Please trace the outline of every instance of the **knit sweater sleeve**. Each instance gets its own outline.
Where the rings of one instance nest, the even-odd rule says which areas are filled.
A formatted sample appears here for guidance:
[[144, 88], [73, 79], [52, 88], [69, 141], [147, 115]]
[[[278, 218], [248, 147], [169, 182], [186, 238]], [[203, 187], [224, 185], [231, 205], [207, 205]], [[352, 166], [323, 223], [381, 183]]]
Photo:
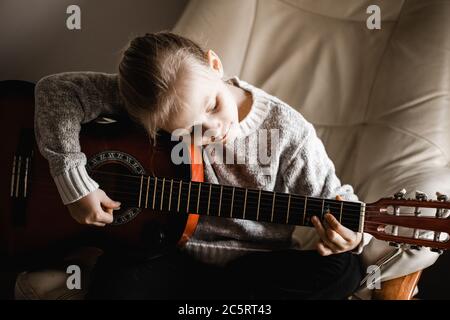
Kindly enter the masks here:
[[[283, 177], [288, 192], [306, 194], [310, 196], [329, 199], [333, 199], [339, 195], [343, 200], [352, 201], [359, 201], [352, 186], [348, 184], [342, 184], [335, 171], [335, 167], [332, 161], [328, 156], [322, 141], [318, 137], [312, 124], [308, 122], [299, 114], [292, 117], [297, 119], [297, 123], [301, 129], [291, 141], [295, 141], [300, 142], [294, 147], [289, 149], [293, 151], [286, 158], [286, 162]], [[363, 248], [373, 237], [368, 234], [363, 234], [363, 238], [358, 247], [354, 249], [353, 253], [361, 253]]]
[[102, 115], [111, 115], [121, 113], [123, 109], [118, 90], [118, 84], [117, 75], [93, 72], [67, 72], [47, 76], [38, 81], [35, 90], [35, 133], [37, 144], [42, 155], [48, 160], [50, 171], [64, 204], [68, 204], [78, 200], [99, 187], [95, 181], [90, 178], [85, 168], [87, 160], [80, 147], [79, 136], [82, 124], [89, 122]]

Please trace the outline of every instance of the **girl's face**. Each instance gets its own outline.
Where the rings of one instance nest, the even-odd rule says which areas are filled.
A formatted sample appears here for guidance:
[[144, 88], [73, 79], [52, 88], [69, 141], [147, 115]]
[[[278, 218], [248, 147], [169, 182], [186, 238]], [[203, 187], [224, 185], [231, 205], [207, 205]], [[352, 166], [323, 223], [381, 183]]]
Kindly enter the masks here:
[[170, 123], [166, 124], [163, 129], [169, 132], [172, 132], [177, 129], [184, 129], [194, 134], [195, 143], [204, 145], [215, 142], [219, 142], [223, 143], [231, 141], [238, 135], [238, 126], [239, 120], [237, 103], [230, 89], [230, 85], [224, 82], [222, 79], [223, 72], [221, 68], [213, 68], [218, 65], [213, 63], [207, 70], [200, 70], [196, 68], [192, 68], [182, 74], [177, 82], [177, 93], [181, 106], [178, 111], [171, 119]]

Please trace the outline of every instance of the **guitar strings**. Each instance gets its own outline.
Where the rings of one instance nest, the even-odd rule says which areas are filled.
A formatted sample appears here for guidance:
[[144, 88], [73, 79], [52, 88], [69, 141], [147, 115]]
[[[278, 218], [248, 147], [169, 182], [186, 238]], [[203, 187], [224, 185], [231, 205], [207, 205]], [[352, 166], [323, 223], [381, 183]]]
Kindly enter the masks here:
[[[246, 218], [249, 220], [269, 222], [267, 218], [265, 220], [263, 214], [260, 215], [260, 219], [256, 219], [255, 215], [255, 213], [249, 213], [252, 211], [256, 211], [257, 207], [252, 205], [247, 204], [246, 208], [249, 212]], [[342, 219], [341, 223], [345, 226], [351, 228], [358, 229], [359, 223], [359, 219]], [[292, 211], [290, 215], [289, 221], [294, 220], [302, 220], [303, 214]], [[274, 215], [274, 222], [282, 224], [286, 224], [287, 223], [282, 223], [279, 215]], [[211, 214], [209, 215], [205, 213], [199, 213], [202, 215], [208, 216], [218, 216], [217, 211], [215, 214], [211, 208]], [[137, 204], [135, 206], [131, 205], [129, 207], [138, 207], [135, 196], [130, 201]], [[184, 202], [184, 208], [187, 201], [187, 197], [181, 197], [181, 203]], [[116, 197], [116, 201], [117, 200], [124, 202], [129, 199], [121, 198]], [[182, 214], [189, 213], [182, 210], [178, 211]], [[159, 211], [160, 206], [155, 206], [155, 210]], [[305, 216], [310, 218], [312, 215], [308, 213]], [[191, 214], [196, 210], [189, 210]], [[228, 218], [224, 213], [222, 217]], [[145, 209], [143, 205], [141, 205], [141, 209]], [[165, 209], [164, 207], [162, 211], [169, 211]], [[199, 202], [204, 205], [204, 201]], [[146, 208], [151, 209], [151, 205]], [[331, 213], [336, 217], [336, 214]], [[235, 216], [234, 218], [239, 218], [239, 216], [237, 217]], [[176, 210], [175, 212], [172, 214], [176, 214]], [[236, 215], [237, 210], [234, 214]], [[242, 215], [241, 219], [244, 218]], [[285, 221], [284, 217], [282, 220]], [[172, 206], [174, 208], [177, 206]], [[304, 220], [307, 222], [309, 220]], [[170, 210], [173, 212], [174, 210]], [[51, 198], [54, 199], [54, 197]], [[320, 215], [314, 215], [319, 216]]]
[[[119, 176], [125, 178], [131, 178], [132, 183], [140, 183], [142, 178], [145, 182], [149, 176], [154, 181], [155, 177], [154, 176], [150, 176], [135, 175], [116, 173], [112, 172], [95, 170], [91, 170], [90, 172], [96, 172], [103, 175], [115, 176]], [[311, 201], [321, 201], [323, 200], [317, 197], [305, 196], [291, 194], [291, 199], [296, 199], [303, 200], [299, 197], [307, 198]], [[354, 212], [360, 212], [360, 204], [355, 202], [353, 204], [351, 201], [343, 200], [346, 206], [353, 206], [358, 207]], [[366, 205], [366, 209], [365, 212], [372, 212], [379, 213], [379, 210], [373, 211], [368, 210], [371, 208], [379, 208], [378, 206], [370, 205]], [[224, 185], [224, 191], [227, 192], [226, 188], [233, 188], [246, 190], [241, 187], [236, 187]], [[259, 193], [260, 191], [259, 189], [251, 188], [247, 188], [248, 192], [254, 192]], [[276, 192], [278, 196], [287, 197], [290, 195], [282, 192]], [[190, 184], [182, 179], [173, 179], [177, 184], [181, 180], [183, 184]], [[340, 200], [330, 199], [323, 199], [329, 202], [332, 201], [337, 201], [340, 205], [341, 201]], [[268, 193], [272, 194], [273, 191], [261, 190], [261, 194]], [[205, 182], [201, 182], [191, 181], [197, 183], [202, 183], [203, 185], [207, 185], [211, 183]], [[135, 191], [129, 194], [135, 195], [136, 189], [131, 187], [131, 189], [127, 189]], [[217, 186], [221, 186], [216, 184], [212, 184], [210, 185]], [[347, 209], [346, 212], [351, 211], [351, 209]], [[172, 179], [166, 179], [166, 181], [170, 181]], [[158, 177], [159, 181], [163, 179]], [[315, 197], [317, 199], [311, 199]]]
[[[140, 184], [141, 179], [142, 179], [146, 186], [148, 177], [154, 182], [155, 176], [143, 176], [143, 179], [140, 174], [139, 176], [133, 175], [121, 174], [110, 172], [92, 170], [92, 172], [98, 172], [105, 175], [114, 175], [118, 176], [127, 177], [134, 179], [133, 183]], [[312, 201], [322, 201], [322, 198], [313, 196], [304, 196], [296, 194], [291, 194], [291, 198], [296, 199], [302, 200], [300, 197], [311, 199]], [[230, 191], [225, 188], [232, 188], [245, 190], [246, 188], [250, 192], [254, 192], [259, 193], [259, 189], [254, 188], [250, 188], [236, 187], [228, 185], [223, 185], [224, 187], [223, 191]], [[360, 212], [360, 203], [353, 201], [342, 200], [346, 206], [353, 206], [357, 207], [356, 211]], [[208, 185], [210, 184], [214, 187], [219, 187], [221, 184], [215, 184], [207, 182], [203, 182], [191, 181], [195, 183], [200, 183], [203, 185]], [[183, 184], [188, 184], [190, 183], [182, 179], [174, 179], [174, 185], [181, 180]], [[281, 196], [288, 197], [289, 194], [282, 192], [276, 192], [277, 196]], [[260, 189], [262, 193], [266, 193], [273, 194], [275, 191], [265, 190]], [[378, 208], [378, 206], [365, 204], [366, 209], [371, 208]], [[335, 201], [340, 204], [342, 201], [334, 199], [323, 199], [329, 202], [331, 201]], [[162, 182], [163, 178], [158, 177], [158, 183]], [[171, 180], [173, 179], [166, 179], [166, 183]], [[138, 181], [134, 180], [138, 178]], [[317, 198], [313, 200], [312, 198]]]
[[[135, 183], [140, 182], [141, 176], [122, 174], [115, 173], [109, 172], [92, 170], [96, 172], [100, 173], [105, 176], [114, 176], [127, 177], [134, 181], [132, 182]], [[139, 186], [132, 187], [130, 184], [131, 189], [127, 189], [135, 192], [124, 192], [116, 190], [112, 190], [108, 192], [130, 194], [134, 196], [134, 197], [125, 199], [128, 200], [135, 201], [135, 197], [138, 192], [137, 187]], [[348, 206], [361, 206], [357, 203], [351, 203], [344, 200], [346, 207], [345, 213], [352, 212], [352, 211], [359, 214], [362, 212], [359, 208], [355, 210], [349, 209], [348, 210]], [[307, 208], [323, 208], [320, 204], [309, 203]], [[367, 210], [371, 207], [379, 208], [375, 206], [366, 206], [366, 213], [379, 213], [379, 210], [373, 211]], [[254, 193], [259, 194], [259, 189], [247, 189], [247, 193]], [[272, 197], [273, 193], [271, 191], [261, 190], [261, 194], [264, 195], [270, 194]], [[233, 192], [224, 187], [222, 196], [230, 194], [227, 192]], [[341, 201], [337, 200], [328, 199], [324, 199], [329, 202], [332, 201], [337, 201], [333, 204], [340, 205]], [[284, 193], [275, 193], [279, 196], [284, 197], [288, 197], [289, 195]], [[254, 207], [250, 205], [246, 205], [249, 209], [249, 210], [258, 208], [256, 206]], [[322, 201], [322, 199], [311, 199], [311, 197], [307, 197], [313, 201], [318, 202]], [[291, 195], [291, 199], [298, 199], [303, 200], [294, 195]], [[277, 205], [277, 208], [287, 209], [287, 206], [283, 206]], [[213, 196], [212, 199], [214, 201], [220, 200], [220, 198]], [[182, 180], [182, 185], [190, 183]], [[348, 221], [351, 217], [347, 215], [348, 216], [345, 217]], [[302, 215], [301, 213], [296, 213], [292, 212], [291, 214], [295, 214]], [[294, 208], [296, 203], [291, 202], [294, 206], [290, 206]], [[355, 221], [360, 220], [357, 216]], [[150, 179], [155, 179], [154, 177], [150, 176]], [[232, 186], [225, 186], [225, 187], [232, 188]], [[242, 190], [246, 190], [238, 187], [236, 187]], [[211, 184], [214, 186], [218, 186], [219, 185]], [[170, 182], [170, 179], [165, 180]], [[179, 184], [179, 179], [176, 184]], [[207, 182], [202, 185], [207, 185]], [[160, 193], [158, 190], [157, 192], [159, 195]], [[146, 181], [148, 178], [143, 179]], [[162, 179], [158, 180], [162, 182]], [[299, 196], [301, 197], [305, 197], [307, 196]]]
[[[367, 229], [366, 227], [374, 226], [378, 227], [383, 225], [387, 225], [389, 224], [366, 220], [364, 222], [364, 228]], [[354, 231], [358, 231], [359, 227], [359, 224], [350, 225], [348, 224], [342, 223], [346, 227], [354, 227]], [[173, 212], [172, 210], [171, 214], [173, 215], [180, 214], [188, 214], [188, 212], [181, 211], [179, 212]], [[408, 227], [404, 227], [412, 230], [416, 229], [420, 229], [421, 228]], [[307, 225], [306, 223], [304, 226], [308, 226], [313, 227], [309, 220]], [[201, 214], [203, 216], [210, 216], [217, 217], [217, 215], [213, 215]], [[287, 224], [289, 225], [296, 225], [301, 226], [301, 224], [289, 223]], [[279, 221], [275, 221], [273, 223], [285, 224], [287, 223], [280, 223]], [[230, 217], [224, 216], [223, 214], [222, 218], [230, 218]], [[189, 212], [189, 214], [197, 214], [194, 212]], [[239, 217], [231, 217], [232, 218], [239, 219]], [[258, 221], [258, 220], [251, 218], [253, 219], [248, 219], [251, 220]], [[425, 230], [423, 231], [428, 231], [433, 232], [432, 230]], [[260, 222], [270, 222], [264, 220]], [[167, 212], [167, 210], [163, 210], [162, 212]], [[302, 215], [303, 214], [298, 215], [301, 217]], [[189, 211], [193, 211], [195, 210], [191, 210]], [[372, 230], [372, 232], [376, 232], [374, 231]], [[288, 220], [291, 221], [291, 219]], [[146, 208], [141, 208], [144, 209]], [[396, 224], [391, 224], [394, 225]], [[385, 233], [380, 233], [383, 234]]]
[[[133, 195], [133, 197], [125, 197], [120, 199], [121, 201], [136, 203], [136, 194], [138, 194], [138, 190], [132, 193], [128, 192], [124, 192], [117, 190], [110, 190], [110, 195], [114, 193], [120, 193], [128, 195]], [[353, 221], [356, 225], [360, 219], [357, 215], [361, 214], [360, 210], [356, 210], [348, 209], [344, 213], [354, 212], [356, 216], [350, 216], [346, 215], [344, 218], [349, 222]], [[252, 205], [250, 201], [246, 206], [246, 209], [251, 210], [257, 209], [257, 205]], [[308, 209], [312, 208], [316, 209], [321, 210], [322, 206], [320, 205], [311, 205], [311, 202], [308, 206]], [[304, 214], [300, 212], [295, 212], [294, 209], [290, 214], [290, 216], [303, 216]], [[183, 201], [187, 201], [187, 195], [183, 191], [180, 197]], [[375, 211], [368, 210], [364, 211], [368, 214], [373, 213], [381, 213], [377, 210]], [[219, 197], [211, 197], [212, 201], [220, 201]], [[287, 211], [287, 206], [277, 206], [277, 208], [281, 207]], [[161, 193], [157, 190], [158, 197], [160, 199]], [[259, 190], [250, 190], [254, 192], [259, 193]], [[200, 201], [203, 205], [206, 200], [203, 200]], [[291, 209], [296, 207], [291, 205]], [[302, 208], [297, 208], [303, 211], [303, 206]], [[182, 183], [189, 184], [183, 181]], [[295, 202], [291, 204], [295, 205]]]
[[[387, 225], [386, 223], [382, 223], [368, 220], [364, 220], [364, 229], [368, 229], [366, 227], [374, 226], [378, 227], [383, 225]], [[193, 212], [178, 211], [178, 212], [171, 210], [170, 215], [183, 214], [199, 214], [192, 211], [195, 210], [189, 210]], [[359, 223], [352, 225], [344, 222], [343, 225], [350, 228], [352, 227], [356, 230], [353, 231], [358, 231], [359, 227]], [[278, 221], [273, 221], [273, 223], [281, 224], [286, 225], [291, 225], [302, 226], [302, 224], [291, 223], [285, 224], [287, 223], [282, 223]], [[249, 220], [261, 222], [271, 222], [264, 220], [256, 220], [254, 217], [250, 218], [249, 219], [250, 215], [245, 218]], [[308, 223], [303, 225], [307, 227], [313, 227], [312, 223], [309, 220]], [[213, 214], [208, 215], [205, 213], [199, 215], [213, 217], [219, 217], [216, 215], [211, 215]], [[221, 218], [231, 218], [223, 215], [222, 215]], [[413, 230], [416, 228], [411, 227], [406, 228]], [[168, 210], [162, 210], [163, 214]], [[301, 217], [304, 215], [300, 214], [297, 216]], [[239, 219], [239, 217], [232, 217], [232, 218]], [[41, 199], [46, 197], [44, 195]], [[373, 229], [371, 232], [375, 232]], [[144, 207], [140, 209], [145, 209]], [[310, 215], [311, 217], [315, 215]], [[434, 231], [428, 230], [432, 232]], [[51, 197], [53, 199], [55, 198]], [[288, 220], [291, 221], [291, 219]], [[150, 209], [152, 208], [147, 208]], [[156, 210], [159, 211], [161, 210]]]
[[[136, 194], [139, 192], [136, 190], [132, 193], [128, 192], [124, 192], [117, 190], [110, 190], [110, 194], [116, 193], [120, 193], [128, 195], [133, 195], [133, 197], [126, 197], [122, 198], [122, 196], [120, 200], [124, 200], [132, 203], [136, 202]], [[356, 214], [360, 215], [360, 210], [354, 210], [350, 209], [345, 211], [346, 213], [353, 212], [355, 213], [355, 216], [350, 216], [346, 215], [344, 218], [349, 222], [353, 222], [357, 223], [360, 219]], [[247, 210], [257, 209], [257, 205], [253, 206], [251, 203], [247, 203], [246, 208]], [[303, 216], [303, 213], [294, 211], [295, 209], [290, 213], [290, 216]], [[313, 208], [321, 209], [323, 207], [320, 205], [311, 205], [311, 202], [308, 206], [308, 209]], [[180, 199], [187, 202], [187, 196], [185, 192], [182, 192]], [[364, 211], [368, 214], [373, 213], [381, 213], [377, 210], [375, 211], [368, 210]], [[219, 197], [211, 197], [212, 201], [220, 201]], [[160, 198], [162, 192], [157, 191], [158, 199]], [[287, 206], [277, 206], [277, 208], [281, 207], [287, 211]], [[293, 201], [291, 208], [295, 208], [296, 203]], [[199, 202], [203, 204], [206, 200], [204, 199]], [[257, 190], [250, 190], [258, 193], [260, 192]], [[303, 207], [301, 208], [297, 208], [303, 211]], [[187, 183], [183, 181], [183, 183]]]
[[[389, 225], [387, 224], [368, 220], [364, 220], [364, 226], [363, 232], [366, 231], [376, 232], [378, 234], [390, 235], [385, 233], [377, 231], [376, 229], [384, 225]], [[310, 221], [305, 224], [295, 223], [291, 220], [295, 220], [296, 215], [300, 223], [303, 214], [299, 213], [300, 214], [291, 213], [288, 225], [296, 225], [300, 226], [303, 225], [309, 227], [314, 227]], [[355, 231], [359, 231], [359, 223], [350, 224], [343, 221], [342, 223], [344, 226], [354, 230]], [[171, 212], [172, 215], [181, 214], [187, 214], [188, 212], [179, 211], [181, 212]], [[274, 223], [287, 224], [285, 223], [281, 223], [278, 219], [273, 219], [276, 220], [271, 222]], [[250, 210], [254, 209], [257, 207], [250, 206], [246, 206]], [[417, 229], [421, 228], [408, 227], [406, 228], [412, 230]], [[375, 230], [367, 230], [372, 227], [375, 227]], [[190, 210], [190, 214], [194, 214], [194, 210]], [[223, 218], [231, 218], [224, 215], [222, 215]], [[132, 202], [136, 201], [135, 197], [133, 197]], [[423, 231], [434, 232], [431, 230], [425, 230]], [[183, 197], [183, 201], [187, 201], [187, 196], [185, 200]], [[253, 218], [250, 220], [259, 221]], [[270, 222], [265, 220], [264, 220], [261, 222]], [[201, 215], [208, 216], [207, 214], [203, 214]], [[208, 215], [211, 216], [218, 216], [216, 215]], [[375, 213], [379, 213], [377, 210]], [[391, 235], [394, 237], [396, 236]], [[391, 224], [394, 225], [396, 224]], [[410, 238], [413, 239], [415, 238]]]
[[[101, 171], [97, 171], [93, 170], [93, 172], [99, 172], [106, 175], [126, 176], [133, 179], [137, 179], [140, 181], [132, 181], [140, 184], [141, 179], [147, 185], [147, 177], [141, 178], [141, 176], [128, 175], [124, 175], [115, 173]], [[360, 208], [360, 203], [353, 202], [344, 200], [344, 203], [348, 206], [354, 206]], [[246, 188], [230, 186], [228, 185], [222, 185], [225, 187], [223, 191], [233, 191], [229, 190], [226, 190], [226, 188], [232, 188], [245, 190]], [[302, 200], [302, 199], [298, 197], [307, 197], [302, 195], [290, 194], [291, 198]], [[191, 181], [197, 183], [202, 183], [202, 185], [208, 185], [210, 184], [214, 186], [220, 186], [220, 184], [212, 184], [208, 182], [201, 182]], [[310, 199], [313, 201], [322, 201], [322, 199], [318, 197], [312, 197], [308, 196], [308, 199]], [[259, 189], [251, 188], [247, 188], [248, 192], [255, 192], [259, 193], [260, 191]], [[190, 183], [183, 180], [184, 179], [174, 179], [174, 182], [178, 183], [181, 180], [183, 184], [188, 184]], [[282, 196], [287, 197], [290, 195], [282, 192], [276, 192], [277, 196]], [[268, 193], [271, 195], [275, 192], [267, 190], [261, 190], [262, 193]], [[337, 200], [333, 199], [323, 199], [329, 201], [335, 201], [340, 204], [342, 201]], [[154, 182], [155, 178], [150, 175], [150, 180]], [[162, 181], [163, 179], [158, 177], [158, 181]], [[166, 179], [166, 182], [172, 180], [170, 179]], [[317, 199], [311, 199], [312, 198], [319, 198]], [[359, 209], [356, 210], [359, 211]], [[375, 207], [377, 206], [372, 206]]]
[[[170, 193], [167, 186], [162, 196], [162, 190], [157, 190], [155, 197], [158, 203], [154, 206], [159, 209], [161, 205], [161, 195], [163, 198], [163, 203], [166, 207], [168, 204], [168, 199]], [[302, 203], [297, 203], [293, 201], [290, 206], [290, 215], [298, 214], [299, 216], [304, 214], [296, 211], [304, 211], [304, 207]], [[343, 213], [347, 215], [342, 217], [349, 221], [352, 216], [348, 216], [347, 213], [352, 212], [357, 213], [358, 217], [353, 216], [355, 221], [358, 221], [361, 210], [344, 209]], [[250, 210], [259, 208], [255, 199], [248, 198], [248, 202], [246, 205], [246, 209]], [[145, 193], [141, 195], [141, 201], [145, 203], [145, 198], [152, 206], [153, 198], [153, 192], [149, 192], [148, 198]], [[272, 202], [261, 202], [259, 207], [261, 211], [272, 207]], [[190, 206], [197, 202], [198, 198], [198, 192], [192, 191]], [[220, 200], [220, 196], [216, 194], [212, 194], [209, 198], [211, 203], [218, 203]], [[184, 190], [180, 195], [180, 202], [185, 204], [187, 203], [188, 197]], [[309, 210], [313, 209], [322, 210], [322, 205], [310, 203], [307, 207]], [[340, 210], [340, 204], [336, 203], [328, 207], [324, 205], [324, 209]], [[288, 205], [278, 205], [274, 206], [278, 212], [280, 210], [287, 212]], [[206, 195], [202, 193], [199, 203], [204, 206], [208, 200], [204, 198]], [[133, 192], [134, 197], [132, 198], [133, 202], [138, 202], [136, 195], [140, 192]], [[235, 197], [235, 201], [239, 201], [242, 205], [243, 199], [243, 195], [240, 197]], [[176, 194], [172, 196], [172, 202], [179, 197]], [[121, 193], [126, 195], [131, 193], [116, 191], [115, 194]], [[222, 196], [222, 200], [228, 196], [223, 191]], [[231, 201], [231, 192], [229, 195], [228, 201]], [[257, 194], [253, 194], [254, 198]], [[179, 193], [176, 190], [175, 193]]]
[[[340, 206], [342, 202], [344, 202], [346, 208], [346, 212], [352, 211], [360, 213], [361, 204], [357, 203], [352, 203], [348, 201], [341, 201], [332, 199], [322, 199], [315, 197], [307, 197], [309, 202], [307, 207], [321, 207], [321, 204], [317, 204], [318, 202], [327, 201], [327, 205], [336, 206]], [[108, 192], [119, 192], [125, 194], [129, 194], [135, 196], [139, 193], [140, 185], [137, 184], [133, 186], [131, 185], [127, 185], [122, 183], [120, 191], [116, 190], [109, 189]], [[304, 201], [305, 196], [291, 195], [292, 204], [296, 204], [295, 200], [296, 201]], [[225, 188], [223, 188], [222, 199], [225, 196], [231, 196], [232, 190], [228, 189], [234, 187], [228, 186]], [[262, 196], [271, 196], [272, 198], [274, 192], [265, 190], [261, 190]], [[257, 189], [247, 189], [247, 194], [259, 194], [260, 191]], [[275, 192], [277, 197], [284, 197], [285, 199], [289, 197], [289, 194], [279, 192]], [[96, 181], [98, 182], [106, 184], [110, 182], [118, 182], [114, 180], [105, 181], [103, 178]], [[179, 180], [175, 182], [175, 179], [173, 185], [179, 190]], [[186, 185], [189, 185], [189, 182], [182, 181], [182, 188], [186, 187]], [[217, 200], [220, 198], [212, 193], [211, 199]], [[245, 188], [235, 187], [235, 190], [245, 191]], [[211, 184], [214, 189], [221, 185]], [[208, 186], [210, 183], [202, 183], [202, 186]], [[145, 189], [144, 195], [147, 191], [143, 184], [143, 189]], [[352, 209], [348, 207], [357, 207], [356, 209]], [[133, 191], [134, 192], [127, 192], [121, 190]], [[234, 195], [240, 195], [237, 191]], [[158, 189], [157, 193], [161, 193]], [[186, 192], [182, 191], [182, 195]], [[53, 185], [50, 182], [49, 185]], [[145, 186], [147, 184], [145, 181]], [[366, 206], [366, 208], [370, 206]]]

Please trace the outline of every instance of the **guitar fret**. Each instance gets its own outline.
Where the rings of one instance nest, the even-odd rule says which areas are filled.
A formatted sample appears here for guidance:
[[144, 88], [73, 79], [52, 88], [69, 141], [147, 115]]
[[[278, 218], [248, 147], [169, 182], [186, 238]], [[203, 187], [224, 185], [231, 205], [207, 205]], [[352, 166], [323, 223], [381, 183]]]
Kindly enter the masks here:
[[[355, 204], [344, 201], [335, 201], [327, 199], [287, 194], [281, 194], [277, 192], [266, 192], [262, 188], [256, 189], [239, 188], [219, 184], [215, 185], [208, 183], [209, 187], [207, 203], [207, 208], [205, 208], [206, 203], [204, 185], [206, 183], [192, 181], [186, 182], [170, 179], [170, 188], [166, 185], [169, 178], [141, 175], [139, 183], [138, 208], [150, 208], [154, 210], [175, 210], [175, 203], [172, 207], [176, 183], [179, 183], [178, 196], [176, 207], [177, 212], [195, 212], [199, 214], [212, 215], [220, 217], [238, 218], [246, 220], [265, 221], [272, 223], [280, 223], [310, 226], [310, 219], [313, 214], [324, 220], [327, 213], [333, 215], [340, 223], [353, 230], [361, 230], [361, 216], [357, 219], [347, 218], [347, 210], [353, 210]], [[183, 184], [188, 184], [187, 201], [184, 203], [186, 193], [182, 193]], [[303, 206], [303, 214], [296, 211]], [[294, 213], [291, 219], [291, 205]], [[319, 205], [321, 209], [320, 216], [318, 211]], [[219, 195], [219, 202], [215, 201]], [[169, 192], [168, 199], [165, 193]], [[162, 186], [157, 185], [162, 181]]]
[[218, 216], [220, 217], [221, 212], [222, 196], [223, 191], [223, 187], [221, 184], [220, 189], [219, 203], [219, 207]]
[[259, 189], [258, 197], [258, 201], [257, 210], [256, 220], [259, 221], [260, 204], [261, 195], [261, 191], [263, 190]]
[[321, 214], [321, 220], [323, 220], [324, 216], [323, 218], [324, 214], [324, 203], [325, 199], [322, 199], [322, 203]]
[[308, 197], [306, 195], [305, 200], [304, 207], [303, 220], [302, 225], [305, 225], [306, 211]]
[[15, 182], [16, 166], [16, 156], [14, 156], [12, 169], [11, 182], [10, 196], [13, 197], [14, 195], [14, 191], [15, 185], [14, 187]]
[[15, 196], [18, 197], [19, 195], [20, 178], [21, 168], [22, 157], [20, 155], [18, 158], [17, 176], [16, 185]]
[[233, 187], [232, 192], [232, 198], [230, 212], [230, 218], [232, 218], [233, 211], [234, 199], [235, 187]]
[[155, 207], [156, 194], [156, 190], [158, 178], [156, 176], [155, 178], [155, 182], [153, 194], [153, 198], [152, 209], [156, 208]]
[[165, 182], [165, 178], [163, 178], [163, 182], [161, 195], [161, 199], [160, 210], [164, 209], [163, 208], [163, 200], [164, 196]]
[[191, 180], [189, 183], [188, 195], [187, 202], [186, 212], [189, 212], [190, 196], [191, 190]]
[[179, 208], [180, 206], [180, 200], [181, 192], [182, 184], [182, 180], [180, 180], [179, 187], [178, 197], [177, 212], [181, 211], [180, 210]]
[[287, 212], [286, 219], [286, 223], [287, 225], [289, 221], [290, 209], [291, 196], [289, 193], [288, 199]]
[[202, 184], [200, 181], [199, 186], [198, 195], [197, 202], [197, 206], [196, 213], [200, 212], [199, 211], [199, 205], [200, 201], [201, 189]]
[[140, 189], [139, 196], [138, 207], [141, 207], [141, 199], [142, 191], [143, 179], [143, 175], [141, 175]]
[[245, 193], [244, 206], [243, 214], [243, 218], [244, 220], [246, 215], [246, 211], [247, 197], [248, 189], [245, 189]]
[[146, 196], [145, 204], [145, 208], [147, 208], [148, 202], [148, 196], [149, 188], [150, 176], [148, 176], [147, 181]]
[[[224, 185], [207, 183], [206, 187], [209, 187], [207, 206], [205, 197], [202, 193], [207, 193], [203, 185], [207, 182], [185, 181], [148, 175], [141, 175], [139, 183], [139, 191], [137, 204], [138, 208], [149, 208], [155, 210], [175, 211], [175, 204], [171, 204], [177, 197], [174, 193], [177, 184], [179, 184], [176, 211], [185, 213], [194, 212], [203, 215], [244, 219], [245, 220], [264, 221], [272, 223], [281, 223], [306, 226], [311, 226], [311, 217], [316, 216], [324, 220], [327, 213], [332, 214], [342, 225], [355, 231], [363, 229], [364, 218], [362, 205], [348, 201], [339, 201], [317, 197], [311, 197], [273, 191], [269, 192], [262, 189], [250, 189]], [[357, 207], [361, 212], [359, 217], [347, 215], [356, 210]], [[182, 190], [187, 183], [188, 185], [187, 193]], [[166, 185], [169, 181], [170, 180], [170, 190]], [[162, 179], [162, 187], [157, 185]], [[299, 210], [303, 205], [303, 214]], [[321, 209], [320, 216], [318, 211], [319, 205]], [[165, 195], [169, 191], [169, 198]], [[26, 167], [25, 160], [22, 166]], [[291, 206], [293, 211], [291, 219]], [[160, 200], [159, 206], [156, 200]], [[217, 203], [217, 196], [220, 198]], [[145, 199], [143, 197], [145, 191]], [[186, 204], [185, 199], [187, 194]]]
[[210, 205], [210, 201], [212, 186], [212, 184], [209, 184], [209, 193], [208, 198], [207, 211], [207, 215], [209, 215]]
[[27, 195], [27, 187], [28, 175], [28, 171], [29, 159], [27, 156], [26, 161], [25, 172], [24, 189], [24, 197], [28, 196]]
[[171, 180], [170, 186], [169, 199], [169, 204], [168, 211], [172, 210], [171, 209], [172, 192], [173, 188], [173, 182], [174, 182], [172, 178]]
[[272, 223], [273, 221], [274, 214], [274, 210], [275, 198], [276, 192], [273, 193], [272, 205], [271, 220]]

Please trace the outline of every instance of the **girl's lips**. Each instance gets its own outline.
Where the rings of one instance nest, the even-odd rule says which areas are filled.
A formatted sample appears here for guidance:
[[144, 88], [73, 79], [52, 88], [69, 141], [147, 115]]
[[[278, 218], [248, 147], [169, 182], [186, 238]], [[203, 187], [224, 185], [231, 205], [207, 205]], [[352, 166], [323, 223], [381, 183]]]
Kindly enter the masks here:
[[213, 140], [217, 141], [221, 141], [224, 140], [227, 136], [231, 128], [231, 125], [230, 125], [227, 130], [225, 134], [219, 138]]
[[222, 141], [226, 139], [232, 127], [233, 123], [231, 123], [229, 127], [228, 127], [226, 131], [223, 135], [219, 137], [213, 136], [210, 137], [210, 142], [217, 142]]

